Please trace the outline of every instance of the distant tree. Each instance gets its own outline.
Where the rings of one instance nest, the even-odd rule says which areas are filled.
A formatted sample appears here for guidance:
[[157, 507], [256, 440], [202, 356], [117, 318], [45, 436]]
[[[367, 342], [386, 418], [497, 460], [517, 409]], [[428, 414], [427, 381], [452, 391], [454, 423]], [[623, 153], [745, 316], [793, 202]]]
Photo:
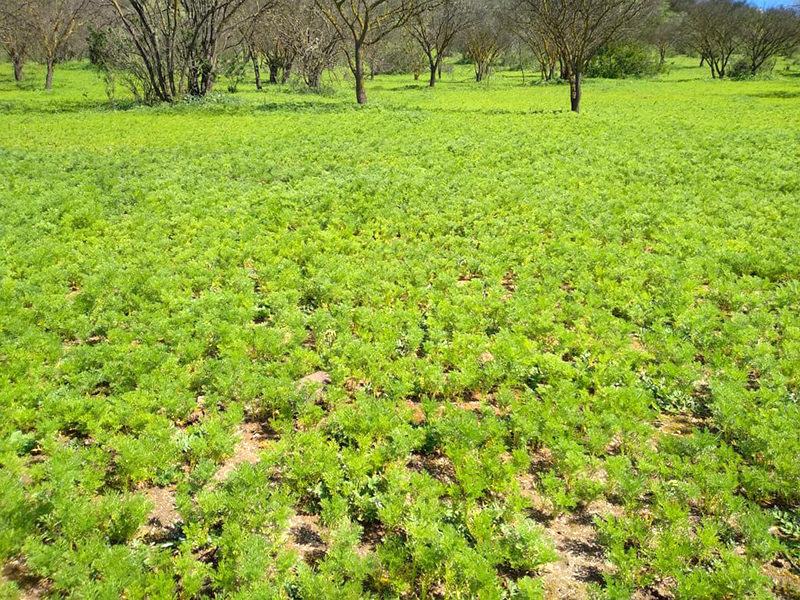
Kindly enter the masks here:
[[731, 58], [741, 45], [745, 19], [751, 8], [744, 2], [736, 0], [704, 0], [692, 6], [686, 16], [684, 27], [688, 44], [698, 53], [711, 70], [712, 77], [723, 79]]
[[480, 82], [491, 75], [492, 69], [504, 52], [510, 46], [512, 39], [512, 34], [507, 22], [507, 7], [501, 2], [473, 0], [470, 10], [469, 25], [464, 32], [463, 37], [464, 54], [473, 62], [476, 81]]
[[458, 36], [470, 23], [470, 13], [468, 3], [464, 0], [442, 0], [439, 4], [426, 11], [419, 12], [408, 21], [407, 29], [412, 37], [420, 46], [428, 61], [430, 72], [430, 87], [434, 87], [437, 79], [437, 73], [440, 72], [442, 61]]
[[638, 29], [657, 7], [655, 0], [522, 0], [529, 10], [531, 20], [542, 36], [548, 39], [556, 48], [570, 82], [571, 110], [579, 113], [582, 97], [582, 79], [588, 65], [598, 52], [612, 42]]
[[287, 32], [290, 22], [294, 17], [294, 8], [290, 6], [288, 2], [283, 2], [275, 9], [269, 12], [261, 24], [262, 30], [257, 33], [257, 45], [258, 51], [269, 69], [269, 84], [279, 84], [279, 74], [282, 82], [287, 81], [291, 73], [295, 57], [295, 49], [289, 41]]
[[322, 75], [325, 70], [333, 67], [340, 49], [340, 39], [336, 30], [320, 11], [313, 0], [291, 0], [294, 6], [294, 10], [284, 22], [282, 27], [285, 43], [291, 50], [292, 59], [296, 68], [308, 87], [313, 88], [319, 88]]
[[274, 5], [274, 0], [105, 0], [113, 9], [115, 17], [108, 63], [129, 73], [133, 92], [147, 100], [173, 101], [186, 93], [197, 96], [205, 95], [212, 90], [217, 73], [218, 61], [223, 52], [233, 47], [241, 38], [241, 23], [255, 18]]
[[21, 16], [35, 39], [35, 44], [42, 61], [46, 67], [45, 89], [51, 89], [55, 65], [66, 58], [70, 42], [74, 35], [87, 19], [90, 5], [89, 0], [29, 0], [22, 5]]
[[410, 19], [436, 4], [435, 0], [315, 0], [317, 6], [335, 29], [342, 43], [349, 67], [355, 79], [356, 87], [356, 96], [358, 104], [367, 104], [367, 97], [365, 83], [364, 58], [365, 50], [383, 40], [392, 32], [405, 25]]
[[795, 12], [790, 9], [773, 8], [766, 10], [748, 9], [742, 19], [741, 42], [741, 51], [749, 62], [753, 76], [773, 57], [792, 52], [800, 42], [800, 20]]
[[22, 81], [24, 65], [35, 47], [36, 39], [35, 33], [26, 17], [26, 13], [23, 9], [25, 0], [4, 0], [0, 5], [0, 46], [8, 55], [11, 62], [15, 81]]
[[369, 70], [369, 78], [373, 80], [376, 75], [384, 74], [411, 73], [417, 81], [426, 68], [427, 60], [418, 43], [409, 35], [405, 29], [398, 29], [387, 37], [379, 44], [372, 45], [365, 50], [365, 62]]
[[278, 83], [278, 76], [281, 72], [281, 81], [286, 82], [293, 70], [297, 71], [309, 87], [315, 88], [319, 87], [322, 74], [325, 69], [333, 66], [340, 47], [340, 39], [336, 30], [322, 13], [313, 0], [279, 0], [277, 6], [266, 13], [263, 19], [248, 24], [244, 40], [250, 54], [255, 57], [254, 61], [257, 87], [261, 90], [258, 66], [258, 57], [262, 58], [270, 70], [270, 84]]
[[551, 80], [555, 78], [556, 66], [559, 60], [558, 50], [553, 42], [542, 30], [538, 23], [531, 21], [530, 11], [526, 8], [521, 11], [518, 6], [511, 21], [514, 34], [530, 49], [539, 65], [542, 80]]
[[262, 90], [261, 66], [262, 50], [261, 46], [262, 36], [262, 32], [265, 26], [264, 12], [254, 15], [252, 18], [241, 21], [238, 26], [238, 32], [239, 40], [236, 45], [239, 47], [244, 55], [251, 63], [254, 75], [254, 79], [257, 90]]
[[659, 54], [659, 60], [661, 65], [665, 64], [667, 54], [671, 48], [674, 49], [680, 40], [682, 31], [682, 25], [685, 14], [676, 12], [668, 9], [658, 15], [645, 37], [657, 50]]

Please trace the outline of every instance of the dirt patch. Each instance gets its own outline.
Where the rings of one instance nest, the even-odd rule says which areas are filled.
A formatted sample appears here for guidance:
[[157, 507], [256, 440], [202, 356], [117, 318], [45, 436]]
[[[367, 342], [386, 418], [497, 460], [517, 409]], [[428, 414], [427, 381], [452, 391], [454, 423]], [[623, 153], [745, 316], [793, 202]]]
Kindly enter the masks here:
[[419, 472], [424, 471], [441, 483], [448, 485], [457, 483], [457, 480], [453, 463], [447, 456], [438, 451], [432, 454], [426, 455], [413, 454], [407, 464], [407, 468]]
[[411, 411], [410, 422], [415, 425], [419, 425], [423, 424], [426, 420], [426, 416], [422, 408], [421, 403], [415, 402], [409, 399], [408, 398], [405, 402], [406, 407]]
[[15, 583], [21, 593], [20, 598], [23, 600], [33, 600], [46, 597], [51, 591], [51, 582], [45, 579], [39, 577], [32, 573], [23, 559], [16, 558], [10, 561], [3, 566], [2, 571], [2, 578], [8, 581]]
[[800, 575], [784, 557], [779, 557], [770, 563], [762, 567], [762, 573], [769, 577], [773, 583], [773, 592], [777, 598], [789, 600], [800, 600]]
[[631, 335], [630, 341], [630, 345], [631, 349], [637, 352], [642, 353], [647, 353], [647, 349], [646, 349], [638, 335], [633, 334], [635, 335]]
[[313, 399], [318, 402], [322, 400], [324, 396], [324, 389], [333, 381], [329, 373], [325, 371], [318, 371], [301, 378], [297, 383], [295, 388], [299, 391], [303, 391], [305, 390], [312, 394]]
[[517, 288], [515, 280], [515, 275], [512, 273], [507, 273], [501, 281], [501, 285], [506, 291], [500, 299], [503, 302], [509, 300], [513, 295]]
[[148, 516], [147, 524], [140, 530], [138, 535], [150, 543], [161, 543], [177, 537], [182, 524], [182, 518], [177, 509], [175, 502], [176, 488], [174, 486], [150, 488], [146, 490], [146, 494], [153, 506]]
[[632, 600], [671, 600], [675, 597], [673, 591], [677, 586], [677, 581], [672, 578], [668, 578], [657, 582], [643, 589], [636, 590], [632, 596]]
[[478, 357], [478, 361], [482, 366], [495, 361], [495, 357], [491, 352], [485, 351]]
[[682, 413], [675, 414], [663, 413], [656, 425], [661, 434], [682, 437], [690, 435], [696, 431], [702, 429], [706, 423], [705, 419]]
[[603, 500], [596, 500], [579, 512], [559, 515], [542, 522], [547, 534], [553, 541], [560, 560], [543, 567], [543, 581], [547, 597], [574, 600], [582, 600], [588, 598], [587, 585], [591, 583], [602, 585], [604, 582], [603, 575], [612, 572], [613, 566], [605, 557], [605, 552], [599, 541], [593, 521], [595, 516], [617, 515], [621, 514], [621, 509]]
[[483, 394], [479, 392], [472, 392], [465, 395], [465, 399], [454, 402], [455, 406], [460, 409], [481, 414], [484, 407], [491, 409], [497, 417], [501, 417], [506, 415], [507, 411], [493, 404], [494, 398], [493, 394]]
[[295, 515], [289, 519], [287, 531], [287, 546], [298, 553], [302, 559], [312, 567], [319, 563], [325, 556], [327, 552], [327, 545], [323, 539], [324, 531], [320, 525], [318, 516], [310, 515]]
[[260, 424], [254, 423], [245, 423], [240, 426], [238, 432], [240, 439], [234, 447], [232, 455], [224, 462], [212, 479], [216, 482], [221, 482], [227, 479], [235, 469], [243, 463], [256, 464], [259, 460], [259, 453], [266, 440], [273, 438], [271, 434], [264, 432]]
[[361, 538], [361, 544], [356, 550], [357, 554], [362, 558], [375, 551], [378, 546], [382, 544], [386, 536], [386, 531], [382, 523], [378, 521], [364, 526], [363, 532]]

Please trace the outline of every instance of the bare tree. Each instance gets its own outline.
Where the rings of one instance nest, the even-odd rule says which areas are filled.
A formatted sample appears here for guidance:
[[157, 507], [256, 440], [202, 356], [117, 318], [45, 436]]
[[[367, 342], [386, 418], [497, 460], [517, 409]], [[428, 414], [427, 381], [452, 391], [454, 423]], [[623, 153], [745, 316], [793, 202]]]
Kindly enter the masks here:
[[295, 18], [290, 21], [288, 32], [288, 39], [294, 50], [296, 65], [308, 88], [319, 88], [322, 75], [325, 70], [334, 66], [336, 57], [340, 50], [340, 37], [331, 23], [320, 14], [316, 6], [309, 1], [301, 11], [296, 12]]
[[438, 6], [433, 7], [429, 10], [418, 13], [408, 21], [407, 29], [412, 38], [419, 44], [428, 60], [430, 71], [430, 87], [434, 87], [443, 59], [456, 39], [457, 35], [470, 24], [468, 6], [466, 0], [443, 0]]
[[766, 10], [749, 9], [742, 20], [741, 45], [742, 52], [750, 63], [751, 72], [754, 76], [764, 65], [768, 60], [778, 55], [789, 53], [795, 49], [800, 41], [800, 20], [794, 11], [787, 9], [774, 8]]
[[116, 18], [115, 62], [122, 68], [135, 74], [144, 98], [171, 102], [185, 93], [201, 96], [212, 90], [221, 53], [235, 45], [241, 39], [240, 26], [249, 19], [254, 19], [274, 4], [271, 0], [105, 0], [113, 7]]
[[582, 95], [582, 77], [591, 60], [603, 47], [637, 28], [640, 24], [654, 9], [656, 4], [653, 0], [522, 0], [530, 12], [531, 19], [543, 36], [549, 39], [557, 49], [570, 83], [571, 109], [579, 113]]
[[684, 23], [688, 42], [692, 49], [699, 53], [702, 59], [710, 68], [712, 77], [721, 79], [725, 77], [728, 63], [741, 44], [744, 21], [750, 7], [743, 2], [732, 0], [704, 0], [695, 4], [688, 12]]
[[88, 14], [89, 0], [30, 0], [22, 5], [22, 17], [32, 33], [36, 40], [36, 46], [46, 67], [46, 76], [45, 89], [51, 89], [55, 65], [66, 57], [70, 41], [76, 32], [83, 24]]
[[0, 5], [0, 47], [7, 53], [12, 64], [14, 79], [18, 82], [23, 79], [23, 71], [25, 63], [34, 49], [36, 41], [35, 33], [26, 17], [25, 0], [4, 0]]
[[356, 96], [358, 104], [367, 104], [367, 99], [364, 72], [364, 50], [378, 43], [395, 30], [403, 26], [413, 17], [434, 4], [434, 0], [315, 0], [317, 6], [335, 29], [342, 43], [349, 67], [354, 76], [356, 85]]
[[649, 29], [649, 33], [644, 36], [646, 40], [653, 44], [659, 53], [660, 64], [664, 65], [668, 51], [673, 48], [680, 39], [682, 27], [682, 23], [685, 15], [682, 13], [677, 13], [667, 9], [664, 12], [657, 16], [655, 21]]
[[511, 40], [510, 30], [505, 22], [506, 8], [503, 2], [479, 1], [473, 2], [470, 11], [470, 22], [464, 34], [464, 48], [466, 56], [472, 61], [475, 71], [476, 82], [481, 82], [491, 74], [492, 69], [505, 50], [510, 46]]
[[520, 10], [518, 6], [511, 20], [511, 26], [516, 36], [529, 48], [539, 65], [542, 80], [554, 80], [556, 65], [559, 61], [558, 49], [551, 39], [543, 33], [537, 23], [531, 21], [528, 9]]
[[239, 23], [238, 30], [239, 41], [236, 45], [240, 48], [246, 59], [251, 62], [255, 79], [255, 83], [257, 90], [262, 90], [261, 68], [261, 60], [262, 54], [261, 50], [262, 32], [266, 26], [264, 17], [269, 11], [264, 11], [253, 15], [253, 18], [243, 20]]

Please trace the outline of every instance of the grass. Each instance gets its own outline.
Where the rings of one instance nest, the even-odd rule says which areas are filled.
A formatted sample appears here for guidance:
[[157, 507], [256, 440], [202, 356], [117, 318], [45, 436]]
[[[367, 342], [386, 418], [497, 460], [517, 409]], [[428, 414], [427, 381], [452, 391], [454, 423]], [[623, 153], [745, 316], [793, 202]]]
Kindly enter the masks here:
[[[335, 81], [325, 97], [271, 88], [169, 106], [108, 105], [102, 81], [82, 63], [59, 65], [50, 94], [37, 88], [43, 75], [30, 65], [31, 84], [13, 85], [8, 65], [0, 65], [0, 548], [6, 595], [38, 591], [59, 597], [510, 598], [558, 597], [561, 584], [608, 599], [660, 593], [683, 598], [761, 598], [799, 592], [790, 562], [800, 563], [800, 251], [800, 77], [784, 72], [762, 81], [713, 81], [689, 59], [675, 59], [669, 73], [654, 80], [587, 81], [582, 115], [569, 114], [566, 86], [522, 84], [521, 73], [499, 73], [486, 85], [474, 84], [463, 66], [432, 90], [406, 76], [380, 77], [369, 86], [370, 105], [356, 108], [348, 85]], [[579, 521], [597, 555], [592, 573], [556, 577], [572, 541], [556, 524]]]

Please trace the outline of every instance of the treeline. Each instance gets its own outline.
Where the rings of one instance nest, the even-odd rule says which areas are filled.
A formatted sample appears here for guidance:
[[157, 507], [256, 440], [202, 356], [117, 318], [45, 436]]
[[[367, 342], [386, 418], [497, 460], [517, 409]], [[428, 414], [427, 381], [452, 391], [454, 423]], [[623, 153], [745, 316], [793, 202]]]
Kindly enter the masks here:
[[424, 71], [432, 87], [442, 75], [444, 58], [458, 54], [473, 64], [477, 82], [486, 79], [500, 62], [531, 57], [543, 79], [562, 79], [570, 83], [571, 109], [579, 112], [585, 75], [645, 74], [642, 64], [652, 52], [662, 66], [670, 51], [696, 54], [714, 77], [754, 75], [772, 67], [777, 56], [792, 54], [800, 43], [800, 21], [797, 10], [782, 8], [760, 10], [737, 0], [448, 0], [4, 0], [0, 6], [0, 43], [7, 53], [18, 81], [23, 78], [25, 61], [34, 57], [46, 65], [46, 87], [51, 88], [55, 65], [74, 56], [87, 56], [111, 77], [119, 77], [140, 101], [173, 101], [187, 95], [204, 96], [224, 76], [231, 92], [254, 71], [256, 87], [298, 79], [311, 89], [320, 87], [324, 71], [346, 64], [352, 74], [358, 103], [367, 103], [365, 79], [385, 71], [413, 72], [418, 79]]

